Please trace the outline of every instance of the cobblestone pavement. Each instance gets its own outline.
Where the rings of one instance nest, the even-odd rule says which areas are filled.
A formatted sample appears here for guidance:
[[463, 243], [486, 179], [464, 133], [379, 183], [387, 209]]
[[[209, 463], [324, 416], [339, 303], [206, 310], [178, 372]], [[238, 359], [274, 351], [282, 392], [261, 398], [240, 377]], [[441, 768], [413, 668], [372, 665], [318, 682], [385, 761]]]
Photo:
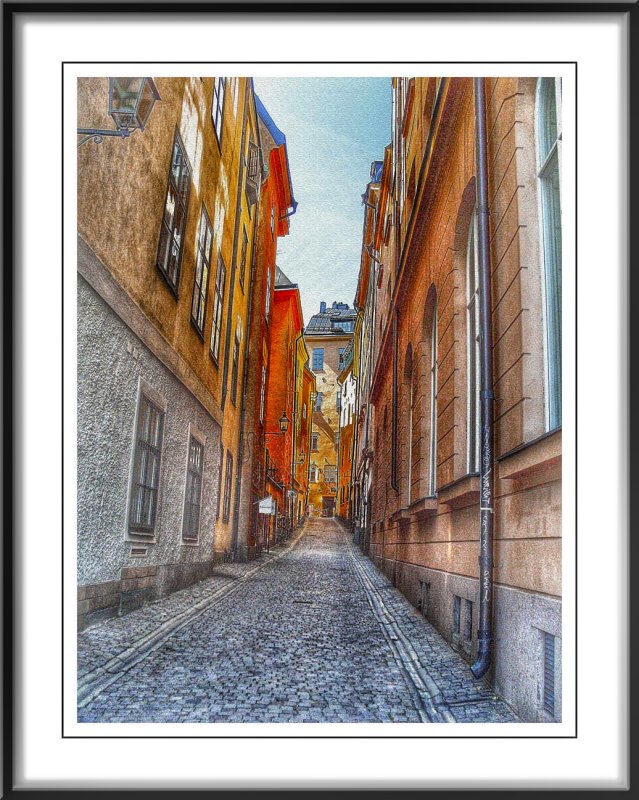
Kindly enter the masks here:
[[467, 664], [350, 541], [349, 535], [334, 520], [311, 519], [300, 538], [287, 548], [279, 548], [256, 563], [223, 565], [214, 577], [123, 617], [98, 624], [78, 636], [79, 703], [78, 720], [82, 722], [517, 722], [509, 707], [493, 695], [489, 687], [474, 680]]

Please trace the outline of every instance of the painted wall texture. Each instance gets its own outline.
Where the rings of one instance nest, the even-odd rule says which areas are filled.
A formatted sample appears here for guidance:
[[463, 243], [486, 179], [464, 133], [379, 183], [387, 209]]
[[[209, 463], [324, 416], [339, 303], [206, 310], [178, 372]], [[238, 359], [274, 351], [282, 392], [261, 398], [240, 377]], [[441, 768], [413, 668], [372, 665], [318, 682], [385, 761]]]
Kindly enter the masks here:
[[[474, 441], [473, 336], [469, 333], [475, 208], [475, 180], [473, 84], [471, 79], [395, 78], [394, 140], [384, 159], [379, 191], [371, 199], [375, 206], [377, 262], [364, 258], [362, 268], [374, 275], [376, 291], [374, 332], [372, 385], [369, 397], [358, 397], [359, 409], [370, 401], [374, 406], [371, 531], [365, 544], [375, 562], [470, 661], [476, 653], [478, 554], [478, 462]], [[496, 473], [494, 579], [496, 584], [494, 686], [526, 720], [561, 719], [561, 427], [549, 425], [543, 235], [535, 133], [538, 85], [536, 79], [486, 79], [493, 308]], [[543, 633], [551, 634], [555, 653], [554, 712], [544, 709]], [[362, 361], [362, 336], [355, 340]]]
[[[90, 614], [108, 608], [132, 607], [205, 577], [212, 569], [220, 463], [220, 427], [178, 379], [155, 356], [82, 277], [78, 278], [78, 586], [82, 587], [79, 612], [81, 626]], [[139, 536], [129, 530], [130, 487], [140, 392], [144, 392], [165, 409], [155, 527], [152, 536]], [[199, 535], [196, 542], [184, 542], [183, 533], [188, 450], [191, 434], [203, 444], [203, 476]], [[85, 589], [97, 585], [105, 590], [101, 593]]]
[[[81, 452], [83, 472], [79, 503], [81, 526], [78, 607], [80, 626], [100, 609], [117, 608], [122, 611], [205, 576], [215, 562], [237, 556], [240, 449], [249, 309], [262, 166], [256, 101], [251, 78], [158, 78], [155, 82], [161, 99], [155, 104], [145, 128], [124, 139], [105, 137], [101, 144], [87, 142], [78, 148], [78, 274], [104, 302], [104, 328], [97, 327], [84, 288], [79, 297], [79, 362], [84, 381], [77, 423], [88, 439]], [[130, 374], [132, 354], [143, 353], [136, 362], [142, 379], [165, 409], [165, 446], [162, 452], [156, 528], [152, 536], [132, 535], [125, 523], [133, 477], [131, 394], [139, 386]], [[87, 78], [78, 80], [78, 127], [114, 128], [108, 113], [108, 78]], [[195, 535], [181, 542], [190, 432], [203, 441], [193, 452], [201, 473], [201, 489], [195, 476], [193, 500]], [[102, 493], [100, 459], [117, 466], [119, 473]], [[104, 421], [104, 451], [90, 448], [90, 437], [101, 416]], [[132, 555], [131, 537], [140, 545]], [[126, 348], [127, 337], [138, 342]]]

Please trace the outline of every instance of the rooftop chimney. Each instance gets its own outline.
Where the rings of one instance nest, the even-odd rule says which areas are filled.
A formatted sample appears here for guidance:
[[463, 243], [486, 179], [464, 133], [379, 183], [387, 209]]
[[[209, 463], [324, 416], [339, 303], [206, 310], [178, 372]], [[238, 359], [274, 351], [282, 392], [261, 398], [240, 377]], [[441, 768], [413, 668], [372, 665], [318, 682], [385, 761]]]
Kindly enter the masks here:
[[326, 311], [326, 303], [325, 301], [321, 301], [320, 304], [320, 313], [325, 313]]

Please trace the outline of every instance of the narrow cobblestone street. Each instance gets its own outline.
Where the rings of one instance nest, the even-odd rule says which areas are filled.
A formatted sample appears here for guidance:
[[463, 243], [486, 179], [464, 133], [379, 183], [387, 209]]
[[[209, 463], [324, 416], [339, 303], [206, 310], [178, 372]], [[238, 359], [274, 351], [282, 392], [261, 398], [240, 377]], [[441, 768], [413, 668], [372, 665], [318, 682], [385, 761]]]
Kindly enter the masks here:
[[79, 635], [79, 722], [517, 722], [511, 711], [482, 683], [475, 682], [466, 663], [351, 542], [347, 533], [332, 519], [311, 519], [289, 546], [279, 548], [254, 563], [222, 565], [216, 576], [128, 615], [96, 625]]

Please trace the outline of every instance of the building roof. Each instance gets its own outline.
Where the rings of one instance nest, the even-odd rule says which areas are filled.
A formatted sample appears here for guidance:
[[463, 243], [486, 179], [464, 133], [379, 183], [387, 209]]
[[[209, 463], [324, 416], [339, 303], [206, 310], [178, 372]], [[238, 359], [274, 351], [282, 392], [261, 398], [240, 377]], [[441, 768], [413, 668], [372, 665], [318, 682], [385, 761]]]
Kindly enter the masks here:
[[275, 274], [275, 287], [296, 287], [297, 285], [290, 280], [281, 269], [278, 265], [276, 265]]
[[257, 93], [254, 94], [257, 113], [264, 123], [272, 137], [276, 146], [286, 145], [286, 137], [275, 124], [273, 120], [263, 104]]
[[339, 327], [339, 323], [348, 322], [355, 322], [357, 316], [357, 312], [355, 308], [349, 308], [347, 304], [340, 303], [333, 306], [312, 316], [305, 330], [306, 334], [317, 334], [322, 335], [326, 334], [341, 335], [352, 333], [352, 331], [345, 331], [343, 328]]

